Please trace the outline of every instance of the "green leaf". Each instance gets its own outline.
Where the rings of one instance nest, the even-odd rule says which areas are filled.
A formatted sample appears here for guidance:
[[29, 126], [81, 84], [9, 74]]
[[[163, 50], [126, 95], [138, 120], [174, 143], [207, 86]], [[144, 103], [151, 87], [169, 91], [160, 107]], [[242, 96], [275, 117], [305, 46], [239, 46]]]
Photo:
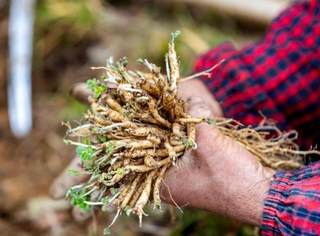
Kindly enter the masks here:
[[98, 80], [94, 78], [95, 79], [90, 79], [86, 81], [87, 86], [91, 91], [93, 93], [93, 97], [96, 98], [98, 98], [106, 91], [107, 87], [107, 86]]
[[90, 199], [90, 195], [84, 196], [84, 191], [81, 189], [76, 189], [70, 188], [67, 194], [67, 198], [68, 196], [72, 205], [76, 206], [85, 211], [87, 211], [92, 207], [85, 202]]
[[91, 146], [85, 147], [81, 146], [77, 146], [76, 151], [76, 152], [80, 159], [82, 163], [85, 170], [90, 171], [92, 168], [94, 163], [93, 160], [93, 156], [95, 152], [95, 148], [94, 150]]
[[86, 84], [89, 89], [93, 92], [95, 88], [98, 84], [98, 83], [97, 79], [93, 78], [95, 79], [90, 79], [86, 81]]
[[77, 146], [76, 151], [77, 154], [82, 161], [85, 161], [92, 160], [92, 157], [95, 151], [92, 147], [88, 146], [90, 147]]

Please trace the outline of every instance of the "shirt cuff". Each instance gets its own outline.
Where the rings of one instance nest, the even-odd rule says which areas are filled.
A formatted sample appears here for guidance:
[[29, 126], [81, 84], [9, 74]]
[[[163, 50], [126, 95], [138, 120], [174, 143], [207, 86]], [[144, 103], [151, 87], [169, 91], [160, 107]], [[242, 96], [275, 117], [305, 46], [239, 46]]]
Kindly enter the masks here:
[[319, 210], [320, 204], [319, 191], [320, 163], [314, 163], [314, 164], [307, 166], [295, 171], [283, 171], [275, 174], [266, 198], [264, 201], [264, 206], [261, 227], [261, 234], [266, 236], [277, 235], [319, 235], [320, 231], [320, 225]]
[[270, 189], [266, 198], [264, 201], [264, 206], [262, 218], [261, 231], [261, 235], [279, 235], [280, 233], [278, 225], [278, 213], [279, 209], [283, 209], [285, 205], [285, 196], [290, 188], [291, 184], [289, 178], [290, 180], [290, 174], [285, 172], [280, 172], [275, 175], [273, 180], [271, 183]]

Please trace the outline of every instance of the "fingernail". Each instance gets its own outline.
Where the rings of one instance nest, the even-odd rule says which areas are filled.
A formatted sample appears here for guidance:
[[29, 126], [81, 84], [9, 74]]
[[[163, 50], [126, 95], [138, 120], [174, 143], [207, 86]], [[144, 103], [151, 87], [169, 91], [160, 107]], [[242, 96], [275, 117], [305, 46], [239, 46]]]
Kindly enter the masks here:
[[73, 96], [78, 100], [81, 102], [88, 104], [90, 104], [90, 97], [91, 93], [86, 84], [84, 83], [78, 83], [72, 88], [70, 92], [72, 96]]
[[201, 97], [193, 96], [191, 97], [189, 97], [188, 96], [187, 101], [189, 104], [202, 103], [204, 102], [202, 98]]

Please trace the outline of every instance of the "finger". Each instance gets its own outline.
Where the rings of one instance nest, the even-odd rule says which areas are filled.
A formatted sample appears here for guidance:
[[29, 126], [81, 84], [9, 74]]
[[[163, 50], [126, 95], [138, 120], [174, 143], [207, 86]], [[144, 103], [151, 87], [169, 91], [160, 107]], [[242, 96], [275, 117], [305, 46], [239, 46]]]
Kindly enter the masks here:
[[214, 116], [222, 117], [223, 113], [220, 105], [215, 99], [212, 94], [204, 84], [203, 82], [197, 79], [194, 79], [186, 81], [182, 81], [179, 84], [178, 92], [179, 96], [186, 100], [191, 97], [200, 97], [203, 99], [204, 103], [206, 103], [212, 112]]
[[49, 191], [50, 195], [54, 198], [60, 198], [64, 197], [65, 194], [68, 189], [72, 186], [76, 184], [78, 184], [85, 181], [88, 177], [88, 175], [78, 176], [71, 176], [68, 172], [69, 169], [81, 170], [80, 159], [76, 157], [72, 161], [65, 170], [64, 170], [62, 174], [55, 179]]
[[194, 117], [212, 118], [213, 117], [213, 113], [208, 104], [204, 102], [204, 101], [201, 97], [197, 97], [193, 96], [195, 97], [189, 97], [187, 101], [186, 108], [189, 114]]
[[163, 201], [174, 205], [177, 207], [182, 207], [188, 204], [184, 199], [183, 195], [186, 189], [190, 188], [190, 182], [192, 182], [192, 178], [196, 176], [198, 171], [195, 165], [195, 158], [192, 152], [185, 152], [185, 154], [178, 160], [176, 164], [169, 169], [165, 175], [160, 187], [160, 196]]
[[[193, 152], [185, 152], [185, 154], [179, 159], [174, 167], [169, 169], [165, 176], [164, 181], [161, 186], [160, 193], [161, 199], [168, 203], [175, 204], [183, 205], [188, 203], [183, 200], [188, 198], [182, 196], [184, 192], [183, 189], [189, 188], [187, 180], [192, 176], [198, 175], [197, 167], [195, 163], [198, 160], [193, 156]], [[191, 116], [195, 117], [199, 117], [208, 118], [213, 116], [211, 110], [208, 105], [204, 102], [202, 98], [193, 96], [188, 98], [186, 108]]]
[[91, 212], [89, 211], [84, 211], [77, 207], [74, 207], [72, 210], [72, 215], [74, 219], [78, 222], [82, 222], [88, 220], [91, 216]]
[[89, 104], [92, 103], [91, 93], [86, 84], [84, 83], [78, 83], [74, 85], [70, 92], [70, 94], [76, 98], [79, 101], [85, 104]]

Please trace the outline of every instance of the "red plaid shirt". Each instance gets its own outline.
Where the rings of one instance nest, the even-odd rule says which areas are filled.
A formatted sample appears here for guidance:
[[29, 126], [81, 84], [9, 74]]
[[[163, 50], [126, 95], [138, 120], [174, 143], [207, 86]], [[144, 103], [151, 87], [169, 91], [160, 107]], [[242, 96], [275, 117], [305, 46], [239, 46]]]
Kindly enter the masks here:
[[[273, 21], [263, 40], [247, 46], [240, 50], [236, 50], [230, 43], [225, 43], [203, 55], [197, 62], [195, 67], [196, 71], [202, 71], [211, 67], [223, 59], [226, 61], [211, 73], [211, 77], [203, 80], [220, 103], [225, 116], [234, 118], [248, 125], [257, 125], [262, 119], [261, 112], [266, 118], [274, 120], [282, 130], [294, 129], [298, 131], [300, 135], [298, 142], [303, 146], [307, 148], [320, 142], [320, 1], [316, 0], [297, 2], [289, 8]], [[263, 219], [261, 229], [263, 235], [320, 235], [320, 162], [293, 172], [279, 172], [275, 176], [264, 204]]]

